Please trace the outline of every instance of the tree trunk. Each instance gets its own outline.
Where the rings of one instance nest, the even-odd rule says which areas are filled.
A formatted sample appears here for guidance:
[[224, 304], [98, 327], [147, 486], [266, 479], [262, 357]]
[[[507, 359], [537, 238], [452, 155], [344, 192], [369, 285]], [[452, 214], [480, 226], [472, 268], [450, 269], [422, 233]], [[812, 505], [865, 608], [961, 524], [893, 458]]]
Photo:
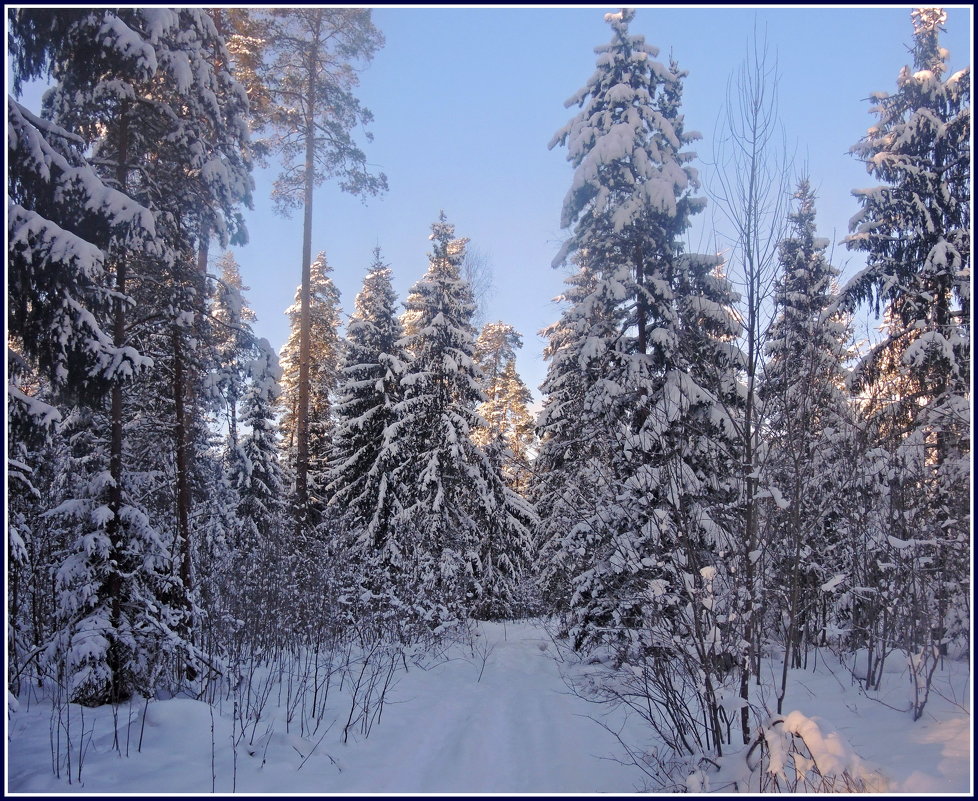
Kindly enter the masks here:
[[755, 649], [756, 613], [755, 596], [758, 591], [754, 557], [757, 546], [757, 510], [756, 506], [757, 484], [754, 445], [754, 401], [756, 368], [755, 341], [757, 318], [750, 287], [752, 282], [748, 279], [747, 339], [748, 345], [747, 374], [747, 393], [744, 420], [744, 445], [745, 517], [745, 597], [743, 610], [744, 640], [747, 645], [741, 668], [740, 696], [744, 702], [741, 712], [741, 726], [744, 745], [749, 744], [751, 735], [749, 713], [749, 683], [755, 660]]
[[190, 425], [187, 416], [185, 362], [179, 328], [175, 324], [172, 329], [172, 341], [174, 360], [173, 390], [175, 406], [175, 426], [174, 435], [176, 456], [177, 510], [177, 524], [180, 558], [180, 567], [179, 572], [185, 594], [189, 595], [192, 585], [190, 515], [191, 503], [188, 437]]
[[801, 592], [800, 585], [799, 564], [801, 556], [802, 536], [802, 525], [800, 517], [802, 482], [799, 476], [800, 469], [796, 462], [795, 467], [795, 478], [792, 496], [792, 508], [789, 529], [792, 540], [792, 555], [790, 568], [788, 618], [785, 628], [785, 648], [780, 685], [777, 691], [777, 714], [782, 714], [782, 707], [786, 692], [788, 672], [793, 654], [797, 662], [797, 654], [800, 644], [796, 632], [800, 625], [798, 618], [799, 597]]
[[318, 30], [309, 45], [306, 107], [305, 156], [304, 175], [305, 187], [303, 233], [302, 276], [300, 299], [299, 375], [296, 417], [296, 461], [295, 498], [296, 534], [301, 537], [308, 519], [309, 421], [310, 381], [310, 312], [313, 190], [314, 186], [316, 52], [318, 44]]
[[209, 253], [209, 246], [210, 232], [208, 224], [202, 221], [201, 228], [197, 264], [198, 273], [202, 277], [206, 276]]
[[637, 246], [635, 256], [635, 269], [637, 289], [637, 342], [638, 352], [644, 355], [648, 353], [648, 337], [647, 332], [649, 311], [645, 284], [646, 280], [644, 258], [641, 246]]
[[[129, 698], [130, 690], [120, 682], [124, 658], [114, 634], [120, 627], [122, 616], [122, 581], [120, 559], [123, 535], [121, 520], [124, 499], [123, 484], [123, 446], [124, 442], [123, 411], [123, 388], [120, 378], [115, 378], [112, 384], [110, 402], [110, 448], [109, 469], [112, 482], [108, 492], [108, 504], [112, 517], [105, 527], [110, 546], [108, 558], [109, 572], [103, 590], [110, 607], [110, 632], [106, 632], [109, 642], [107, 661], [112, 677], [108, 697], [100, 700], [111, 703]], [[125, 299], [127, 272], [127, 263], [123, 257], [116, 262], [115, 290], [117, 294], [113, 324], [113, 346], [123, 348], [126, 338], [126, 306]], [[116, 178], [119, 191], [125, 191], [128, 177], [128, 132], [126, 122], [126, 103], [120, 115], [121, 123], [118, 130], [118, 164]]]

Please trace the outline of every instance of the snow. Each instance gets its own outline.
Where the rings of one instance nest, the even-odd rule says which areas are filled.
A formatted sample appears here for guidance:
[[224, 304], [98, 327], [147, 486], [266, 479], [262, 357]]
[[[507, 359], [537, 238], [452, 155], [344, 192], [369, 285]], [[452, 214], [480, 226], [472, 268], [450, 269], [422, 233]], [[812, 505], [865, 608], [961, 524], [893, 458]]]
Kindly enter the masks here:
[[[640, 722], [602, 704], [589, 703], [570, 690], [571, 684], [582, 688], [609, 669], [579, 659], [554, 642], [539, 621], [482, 622], [471, 644], [457, 642], [440, 656], [406, 651], [407, 672], [398, 666], [386, 703], [364, 737], [362, 726], [352, 725], [347, 743], [342, 733], [351, 712], [349, 691], [330, 691], [326, 716], [316, 730], [285, 727], [285, 708], [273, 708], [275, 692], [260, 719], [234, 720], [231, 702], [209, 704], [183, 697], [91, 709], [50, 705], [27, 695], [8, 705], [9, 791], [21, 793], [203, 793], [207, 792], [292, 793], [629, 793], [646, 789], [646, 775], [629, 760], [608, 726], [638, 753], [654, 744]], [[905, 660], [891, 659], [880, 693], [866, 693], [826, 648], [813, 655], [811, 669], [791, 671], [784, 714], [767, 726], [771, 744], [778, 730], [787, 749], [792, 744], [791, 732], [800, 735], [821, 772], [844, 771], [886, 792], [966, 792], [970, 786], [969, 679], [966, 662], [945, 660], [923, 718], [914, 724], [907, 706], [911, 692]], [[59, 778], [53, 774], [50, 742], [52, 721], [73, 731], [72, 776], [62, 763]], [[723, 777], [703, 770], [690, 777], [691, 786], [721, 787]], [[744, 769], [743, 753], [735, 753], [721, 764], [721, 773]], [[765, 659], [763, 676], [773, 684], [781, 663]], [[781, 769], [792, 756], [771, 751], [772, 768]], [[112, 747], [116, 729], [122, 757]], [[78, 745], [84, 758], [78, 781]]]
[[8, 241], [10, 249], [19, 248], [24, 252], [24, 259], [32, 259], [31, 248], [40, 251], [45, 259], [55, 262], [71, 261], [75, 263], [78, 271], [90, 276], [102, 267], [103, 254], [100, 249], [34, 212], [26, 209], [17, 204], [9, 203], [8, 208], [9, 229]]
[[168, 68], [173, 78], [176, 91], [184, 95], [189, 92], [194, 83], [194, 77], [189, 58], [187, 54], [179, 51], [174, 51], [168, 55]]
[[[8, 382], [7, 389], [8, 402], [11, 406], [15, 403], [22, 407], [22, 413], [33, 419], [35, 424], [42, 428], [50, 426], [62, 419], [61, 413], [54, 407], [23, 392], [13, 382]], [[11, 464], [11, 460], [8, 459], [8, 465], [15, 466]]]
[[[847, 759], [858, 755], [859, 760], [878, 769], [886, 779], [888, 792], [967, 792], [970, 785], [970, 682], [966, 663], [945, 660], [945, 669], [938, 680], [940, 694], [931, 699], [922, 719], [914, 725], [908, 707], [912, 692], [905, 663], [894, 655], [888, 663], [888, 672], [878, 693], [862, 691], [838, 664], [827, 661], [816, 671], [794, 671], [785, 707], [795, 715], [791, 720], [803, 726], [802, 716], [818, 714], [822, 720], [820, 735], [826, 741], [832, 732], [826, 729], [834, 725], [837, 733], [833, 739], [838, 744], [844, 737]], [[842, 745], [836, 745], [835, 758], [842, 757]], [[832, 691], [830, 682], [840, 681], [837, 691]]]
[[9, 787], [15, 792], [210, 792], [212, 787], [218, 792], [313, 792], [317, 793], [398, 792], [632, 792], [642, 784], [642, 772], [609, 759], [619, 751], [613, 737], [588, 717], [601, 711], [569, 692], [560, 674], [572, 666], [555, 661], [555, 645], [537, 623], [483, 623], [473, 648], [459, 645], [447, 656], [400, 672], [390, 701], [367, 739], [355, 732], [344, 745], [342, 730], [350, 710], [338, 693], [333, 706], [334, 724], [309, 737], [285, 732], [284, 722], [277, 715], [273, 729], [262, 719], [251, 738], [251, 724], [236, 749], [231, 744], [238, 732], [229, 708], [222, 710], [190, 698], [123, 704], [117, 711], [123, 759], [113, 749], [113, 710], [71, 707], [72, 723], [87, 732], [82, 782], [52, 775], [49, 748], [51, 707], [23, 701], [10, 720]]
[[836, 588], [840, 584], [844, 581], [846, 577], [845, 574], [837, 574], [827, 582], [821, 585], [820, 588], [823, 592], [830, 592]]
[[156, 51], [119, 18], [113, 15], [107, 14], [104, 18], [99, 34], [103, 45], [106, 49], [112, 48], [118, 51], [121, 56], [133, 59], [135, 63], [149, 75], [155, 74], [157, 67]]
[[[712, 768], [699, 768], [686, 781], [690, 792], [729, 791], [734, 782], [749, 792], [813, 792], [830, 788], [847, 792], [906, 793], [967, 793], [971, 787], [969, 691], [970, 679], [965, 661], [945, 660], [936, 685], [937, 698], [932, 698], [924, 718], [913, 724], [908, 700], [912, 694], [905, 660], [888, 660], [880, 692], [865, 692], [848, 671], [827, 649], [819, 649], [809, 670], [791, 670], [784, 715], [774, 716], [763, 729], [765, 748], [748, 752], [746, 762], [754, 771], [748, 776], [743, 752], [734, 752], [716, 761]], [[763, 661], [762, 677], [766, 686], [774, 683], [781, 664], [775, 659]]]

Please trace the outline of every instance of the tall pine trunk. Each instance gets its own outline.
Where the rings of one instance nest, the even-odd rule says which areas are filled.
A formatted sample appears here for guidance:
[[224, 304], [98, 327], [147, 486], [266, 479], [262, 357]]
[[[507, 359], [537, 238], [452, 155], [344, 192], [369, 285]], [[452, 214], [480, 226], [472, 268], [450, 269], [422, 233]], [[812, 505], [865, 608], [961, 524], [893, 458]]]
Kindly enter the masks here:
[[309, 45], [305, 143], [304, 184], [304, 203], [302, 277], [300, 300], [300, 326], [299, 375], [296, 417], [296, 463], [295, 496], [296, 534], [301, 536], [308, 520], [309, 495], [308, 490], [309, 448], [310, 352], [310, 308], [312, 245], [311, 241], [314, 177], [315, 129], [316, 54], [319, 38], [317, 29]]

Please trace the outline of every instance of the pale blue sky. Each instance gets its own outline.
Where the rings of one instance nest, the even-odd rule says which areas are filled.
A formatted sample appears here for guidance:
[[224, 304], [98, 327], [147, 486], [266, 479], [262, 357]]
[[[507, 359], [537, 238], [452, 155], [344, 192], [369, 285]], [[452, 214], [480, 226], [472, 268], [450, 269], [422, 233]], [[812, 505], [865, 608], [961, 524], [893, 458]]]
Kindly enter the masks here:
[[[525, 336], [519, 370], [535, 394], [545, 374], [539, 330], [558, 318], [560, 308], [550, 300], [562, 291], [564, 271], [549, 267], [565, 234], [559, 227], [561, 205], [573, 175], [563, 148], [546, 149], [551, 137], [575, 112], [562, 105], [594, 72], [594, 47], [612, 38], [603, 15], [614, 8], [568, 8], [423, 9], [377, 8], [373, 20], [388, 42], [362, 76], [359, 98], [375, 115], [373, 143], [366, 146], [368, 158], [389, 176], [390, 192], [365, 204], [327, 186], [315, 195], [313, 252], [325, 249], [348, 313], [376, 243], [392, 266], [401, 299], [427, 266], [429, 227], [443, 208], [456, 229], [489, 258], [496, 284], [485, 314], [512, 324]], [[752, 29], [767, 29], [769, 44], [779, 59], [781, 114], [788, 138], [818, 189], [819, 233], [835, 241], [845, 235], [849, 217], [858, 210], [850, 190], [873, 184], [862, 165], [846, 153], [873, 122], [866, 99], [872, 91], [893, 91], [900, 67], [908, 62], [912, 32], [909, 7], [860, 9], [639, 8], [629, 29], [660, 49], [660, 61], [672, 54], [689, 73], [684, 92], [685, 123], [705, 136], [695, 149], [709, 161], [714, 126], [725, 97], [728, 76], [739, 67]], [[283, 311], [290, 303], [298, 280], [301, 254], [301, 217], [285, 221], [270, 212], [267, 175], [257, 174], [256, 210], [249, 215], [250, 244], [236, 252], [262, 332], [278, 348], [288, 335]], [[952, 70], [970, 64], [971, 8], [950, 8], [943, 45], [950, 50]], [[861, 257], [836, 247], [835, 262], [851, 276]], [[705, 248], [696, 236], [690, 246]]]
[[[374, 143], [364, 145], [369, 161], [388, 174], [390, 192], [365, 204], [326, 185], [315, 196], [313, 251], [326, 250], [346, 313], [350, 312], [374, 246], [379, 244], [391, 266], [401, 300], [426, 268], [430, 225], [443, 208], [460, 235], [488, 257], [496, 285], [485, 316], [512, 323], [525, 337], [518, 368], [535, 395], [545, 374], [539, 330], [558, 318], [560, 308], [550, 300], [562, 291], [564, 272], [549, 267], [566, 233], [559, 228], [561, 205], [573, 174], [562, 147], [548, 152], [547, 143], [576, 111], [562, 105], [594, 72], [594, 47], [610, 40], [612, 32], [602, 16], [616, 8], [380, 8], [374, 9], [374, 23], [386, 36], [386, 44], [363, 74], [358, 97], [374, 114]], [[724, 102], [728, 79], [742, 61], [752, 29], [765, 30], [780, 67], [781, 116], [789, 142], [818, 189], [819, 234], [838, 242], [858, 208], [850, 190], [875, 183], [847, 152], [873, 122], [866, 99], [873, 91], [894, 91], [899, 68], [910, 61], [910, 6], [895, 8], [639, 8], [629, 29], [660, 49], [660, 61], [672, 54], [689, 74], [683, 95], [686, 126], [705, 135], [694, 149], [708, 161], [712, 153], [714, 125]], [[279, 349], [289, 333], [284, 311], [291, 302], [301, 269], [301, 213], [286, 221], [272, 212], [269, 196], [274, 169], [256, 172], [255, 209], [247, 214], [250, 244], [235, 250], [257, 319], [256, 330]], [[949, 7], [943, 46], [949, 49], [952, 70], [971, 64], [971, 8]], [[836, 246], [834, 260], [846, 279], [859, 267], [861, 257]], [[693, 233], [691, 249], [707, 249], [704, 239]], [[708, 168], [698, 160], [703, 180], [709, 180]]]

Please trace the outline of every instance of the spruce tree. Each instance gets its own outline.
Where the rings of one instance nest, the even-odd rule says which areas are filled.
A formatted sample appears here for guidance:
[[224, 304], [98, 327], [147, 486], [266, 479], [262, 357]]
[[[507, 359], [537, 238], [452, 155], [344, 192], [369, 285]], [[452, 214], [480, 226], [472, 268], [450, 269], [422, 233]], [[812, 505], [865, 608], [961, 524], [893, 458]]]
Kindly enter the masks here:
[[583, 569], [572, 579], [571, 626], [577, 644], [612, 639], [627, 646], [636, 642], [648, 605], [643, 588], [662, 560], [682, 544], [675, 539], [685, 522], [673, 520], [664, 532], [657, 530], [662, 512], [656, 505], [670, 506], [671, 465], [680, 465], [692, 422], [682, 418], [699, 396], [697, 368], [685, 354], [691, 330], [684, 327], [684, 305], [708, 290], [700, 273], [718, 261], [713, 257], [684, 257], [681, 237], [704, 202], [693, 194], [698, 185], [696, 172], [689, 164], [694, 154], [681, 149], [699, 136], [685, 130], [680, 108], [683, 75], [674, 63], [668, 67], [654, 60], [658, 50], [627, 30], [634, 11], [605, 15], [613, 30], [612, 42], [595, 50], [599, 56], [594, 76], [568, 103], [582, 109], [554, 138], [550, 145], [565, 144], [576, 174], [564, 202], [562, 224], [575, 228], [554, 263], [560, 263], [569, 253], [583, 251], [595, 278], [591, 297], [580, 302], [585, 309], [606, 308], [599, 317], [604, 331], [584, 331], [579, 369], [598, 359], [601, 367], [599, 380], [579, 380], [589, 389], [582, 405], [603, 430], [604, 452], [593, 467], [592, 487], [602, 487], [602, 497], [563, 545], [572, 553], [587, 554]]
[[970, 281], [971, 251], [970, 67], [948, 75], [947, 52], [939, 46], [939, 33], [946, 16], [940, 8], [916, 8], [911, 14], [914, 27], [913, 66], [901, 69], [895, 94], [877, 92], [872, 97], [878, 121], [852, 151], [882, 185], [854, 192], [862, 207], [850, 222], [849, 248], [866, 252], [867, 266], [844, 288], [845, 296], [852, 304], [866, 302], [886, 315], [884, 337], [857, 366], [852, 383], [856, 392], [869, 387], [883, 374], [893, 380], [891, 392], [877, 395], [872, 411], [879, 442], [891, 454], [886, 491], [888, 534], [900, 544], [893, 555], [900, 565], [907, 607], [901, 609], [900, 645], [910, 652], [928, 654], [948, 637], [964, 636], [967, 627], [961, 610], [966, 588], [969, 516]]
[[[73, 134], [91, 153], [101, 179], [152, 211], [152, 236], [143, 247], [124, 237], [110, 241], [104, 253], [113, 296], [104, 323], [120, 369], [112, 368], [107, 415], [94, 418], [106, 426], [99, 434], [107, 455], [102, 473], [89, 482], [78, 505], [60, 508], [79, 518], [78, 558], [70, 557], [62, 574], [74, 589], [63, 604], [61, 658], [66, 660], [74, 698], [91, 704], [123, 700], [136, 691], [149, 692], [160, 673], [155, 663], [178, 652], [191, 659], [193, 615], [190, 514], [193, 431], [200, 428], [187, 399], [198, 371], [192, 350], [200, 344], [192, 329], [198, 322], [202, 286], [192, 267], [201, 241], [215, 233], [222, 242], [244, 235], [238, 204], [248, 199], [249, 187], [244, 94], [223, 67], [228, 57], [207, 13], [197, 9], [62, 10], [57, 13], [25, 9], [15, 13], [11, 24], [23, 79], [48, 74], [56, 83], [44, 98], [44, 116]], [[162, 499], [159, 482], [171, 457], [173, 468], [166, 486], [176, 485], [177, 503], [156, 506], [160, 512], [151, 520], [141, 500]], [[136, 303], [162, 309], [162, 315], [145, 322], [131, 312]], [[165, 374], [168, 399], [150, 384], [150, 364], [157, 378]], [[143, 377], [135, 376], [132, 363], [146, 353]], [[174, 421], [169, 431], [152, 431], [153, 421]]]
[[598, 509], [614, 504], [615, 483], [609, 467], [616, 445], [613, 428], [609, 426], [600, 406], [592, 403], [617, 357], [614, 346], [621, 324], [618, 302], [613, 293], [598, 294], [598, 285], [607, 287], [585, 251], [578, 251], [572, 258], [580, 265], [577, 272], [565, 280], [569, 287], [558, 299], [566, 304], [560, 320], [541, 332], [549, 340], [543, 354], [550, 364], [542, 387], [543, 407], [537, 419], [538, 453], [533, 465], [534, 476], [529, 493], [540, 518], [535, 535], [536, 571], [544, 600], [554, 611], [566, 612], [570, 604], [573, 578], [588, 570], [593, 561], [593, 548], [603, 538], [597, 521]]
[[[134, 249], [148, 249], [156, 228], [150, 211], [117, 189], [106, 186], [84, 156], [85, 144], [81, 138], [49, 120], [39, 118], [8, 96], [8, 194], [8, 334], [16, 349], [11, 361], [12, 375], [36, 369], [54, 389], [79, 398], [95, 398], [106, 392], [115, 373], [136, 373], [145, 363], [138, 354], [114, 348], [108, 328], [112, 278], [107, 269], [105, 252], [112, 242], [125, 242]], [[41, 407], [32, 414], [29, 403], [13, 391], [11, 413], [44, 418]], [[17, 35], [12, 50], [16, 54], [24, 47]]]
[[635, 11], [627, 9], [605, 17], [613, 30], [612, 41], [594, 50], [598, 55], [597, 68], [587, 84], [565, 104], [581, 106], [581, 111], [551, 139], [550, 148], [559, 144], [568, 147], [567, 158], [576, 169], [571, 187], [564, 201], [560, 224], [575, 227], [553, 263], [561, 264], [568, 254], [585, 247], [597, 263], [611, 262], [628, 267], [628, 290], [633, 301], [632, 322], [636, 326], [635, 347], [640, 355], [649, 352], [651, 304], [659, 283], [654, 273], [660, 263], [670, 261], [682, 248], [681, 238], [690, 215], [702, 210], [706, 202], [693, 194], [698, 185], [697, 171], [688, 164], [696, 154], [681, 149], [700, 137], [698, 133], [685, 131], [679, 105], [683, 75], [673, 63], [669, 68], [655, 60], [659, 50], [627, 30]]
[[273, 576], [269, 568], [270, 556], [284, 548], [283, 532], [286, 490], [285, 473], [279, 461], [277, 414], [280, 389], [278, 382], [281, 373], [276, 355], [266, 339], [257, 339], [254, 344], [254, 354], [246, 366], [248, 381], [241, 400], [240, 419], [247, 432], [242, 436], [231, 478], [239, 499], [236, 512], [242, 526], [232, 545], [242, 568], [238, 575], [245, 577], [245, 586], [253, 589], [252, 605], [272, 595], [270, 582], [283, 576]]
[[[554, 345], [569, 337], [552, 364], [545, 389], [558, 395], [546, 401], [540, 422], [557, 435], [552, 441], [543, 430], [539, 467], [568, 471], [560, 459], [580, 430], [586, 467], [575, 453], [575, 496], [549, 506], [542, 557], [557, 567], [542, 566], [554, 597], [567, 597], [565, 624], [576, 648], [610, 644], [619, 662], [629, 662], [654, 701], [650, 714], [665, 733], [670, 722], [683, 721], [681, 736], [668, 735], [680, 750], [721, 750], [728, 737], [723, 702], [731, 680], [749, 675], [740, 612], [746, 606], [740, 579], [746, 565], [741, 539], [740, 483], [743, 389], [739, 381], [744, 359], [737, 342], [742, 327], [732, 305], [738, 300], [715, 255], [685, 254], [682, 240], [693, 214], [703, 209], [692, 152], [683, 149], [699, 135], [686, 130], [681, 105], [684, 74], [673, 60], [668, 67], [654, 60], [657, 51], [628, 30], [634, 11], [605, 15], [613, 30], [612, 42], [598, 49], [597, 69], [587, 85], [568, 102], [583, 108], [550, 144], [565, 144], [576, 174], [564, 204], [563, 223], [575, 228], [554, 264], [575, 252], [585, 265], [574, 307], [554, 332]], [[675, 681], [684, 682], [691, 692], [675, 693]], [[732, 663], [743, 668], [729, 674], [720, 667]]]
[[[7, 376], [9, 509], [8, 524], [10, 659], [12, 669], [22, 669], [21, 656], [30, 654], [53, 633], [51, 625], [56, 618], [56, 591], [48, 577], [65, 557], [64, 543], [57, 544], [57, 524], [41, 515], [61, 501], [50, 485], [60, 475], [65, 475], [63, 410], [77, 403], [97, 404], [117, 378], [143, 369], [149, 361], [133, 349], [114, 347], [109, 325], [112, 302], [112, 277], [106, 265], [106, 251], [114, 240], [143, 251], [153, 240], [153, 219], [150, 211], [102, 181], [84, 155], [84, 141], [64, 128], [36, 116], [8, 96], [8, 141]], [[10, 38], [16, 85], [27, 62], [44, 54], [18, 36]]]
[[221, 275], [215, 286], [210, 314], [214, 322], [213, 346], [215, 350], [215, 370], [210, 382], [219, 395], [223, 405], [222, 414], [227, 425], [229, 449], [233, 451], [238, 445], [237, 419], [238, 415], [238, 404], [244, 391], [245, 375], [245, 359], [254, 346], [254, 335], [250, 327], [257, 317], [244, 299], [243, 294], [248, 288], [243, 285], [239, 265], [229, 250], [218, 261], [217, 266]]
[[395, 407], [397, 420], [388, 430], [388, 444], [399, 460], [394, 476], [403, 490], [403, 508], [395, 528], [401, 550], [412, 557], [403, 567], [402, 598], [419, 618], [433, 624], [460, 619], [474, 610], [483, 614], [504, 615], [524, 559], [519, 553], [526, 547], [528, 532], [522, 521], [530, 511], [505, 489], [500, 471], [471, 439], [472, 432], [483, 423], [474, 408], [485, 399], [481, 389], [482, 377], [474, 360], [475, 331], [471, 323], [474, 307], [471, 291], [458, 272], [467, 240], [454, 237], [454, 228], [443, 215], [431, 228], [434, 247], [425, 276], [412, 288], [406, 310], [417, 313], [417, 330], [400, 341], [411, 357], [401, 379], [403, 398]]
[[803, 651], [816, 641], [816, 613], [821, 587], [835, 576], [839, 566], [831, 555], [839, 553], [840, 498], [848, 492], [844, 446], [854, 435], [843, 366], [850, 356], [848, 319], [834, 311], [835, 293], [833, 282], [838, 273], [824, 255], [829, 241], [816, 236], [815, 196], [807, 179], [800, 180], [795, 196], [797, 208], [789, 217], [790, 229], [780, 246], [780, 274], [775, 285], [776, 315], [766, 335], [767, 363], [758, 395], [765, 410], [768, 454], [762, 483], [775, 500], [764, 523], [772, 532], [766, 561], [772, 580], [768, 605], [773, 619], [784, 628], [785, 666], [800, 666]]
[[[405, 355], [400, 343], [402, 332], [396, 313], [396, 296], [391, 283], [391, 270], [382, 260], [379, 247], [355, 301], [355, 309], [348, 326], [335, 410], [337, 420], [328, 491], [331, 503], [351, 540], [355, 558], [386, 576], [389, 571], [389, 562], [400, 563], [403, 557], [391, 539], [391, 527], [400, 505], [398, 487], [391, 474], [395, 465], [389, 439], [389, 428], [396, 421], [395, 408], [401, 397], [400, 376], [405, 366]], [[377, 576], [378, 588], [386, 585], [388, 579]]]

